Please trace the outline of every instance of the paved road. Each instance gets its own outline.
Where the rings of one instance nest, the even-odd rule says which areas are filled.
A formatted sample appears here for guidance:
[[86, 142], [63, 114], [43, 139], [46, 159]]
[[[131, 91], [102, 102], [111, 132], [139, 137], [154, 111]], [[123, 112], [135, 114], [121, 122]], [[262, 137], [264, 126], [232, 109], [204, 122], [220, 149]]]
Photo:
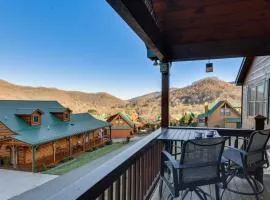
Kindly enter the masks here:
[[45, 183], [57, 177], [58, 176], [52, 175], [42, 174], [36, 173], [17, 171], [1, 169], [0, 170], [0, 198], [1, 200], [5, 200], [17, 195], [18, 195]]

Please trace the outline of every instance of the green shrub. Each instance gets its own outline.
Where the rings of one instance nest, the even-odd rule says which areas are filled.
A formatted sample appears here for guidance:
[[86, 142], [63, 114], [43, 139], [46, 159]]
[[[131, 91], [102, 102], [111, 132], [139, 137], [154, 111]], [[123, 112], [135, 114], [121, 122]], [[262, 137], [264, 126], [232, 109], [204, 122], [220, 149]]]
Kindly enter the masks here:
[[46, 171], [47, 169], [47, 167], [45, 163], [42, 163], [41, 170], [42, 171]]
[[4, 167], [8, 167], [10, 164], [10, 158], [9, 157], [5, 157], [3, 160]]

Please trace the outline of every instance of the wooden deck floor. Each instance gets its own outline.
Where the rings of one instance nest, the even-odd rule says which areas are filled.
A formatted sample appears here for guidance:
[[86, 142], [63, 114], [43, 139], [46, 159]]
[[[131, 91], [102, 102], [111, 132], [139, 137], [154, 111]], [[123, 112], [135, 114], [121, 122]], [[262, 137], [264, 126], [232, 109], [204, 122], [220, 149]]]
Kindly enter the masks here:
[[[254, 200], [255, 198], [251, 196], [237, 195], [239, 194], [232, 193], [226, 190], [224, 193], [222, 200]], [[251, 190], [244, 180], [240, 180], [242, 179], [235, 178], [231, 184], [231, 187], [233, 187], [239, 190], [247, 192], [247, 191], [251, 191]], [[264, 184], [265, 182], [264, 192], [261, 196], [261, 199], [266, 200], [270, 200], [270, 175], [265, 175]], [[201, 187], [204, 191], [211, 195], [213, 200], [215, 199], [215, 194], [214, 185], [209, 185], [211, 186], [207, 186]], [[152, 196], [151, 200], [159, 200], [159, 192], [158, 190], [159, 186], [158, 184]], [[196, 195], [195, 193], [190, 194], [184, 199], [187, 200], [197, 200], [199, 199]], [[164, 200], [171, 199], [167, 197], [169, 195], [168, 191], [164, 186], [163, 191], [163, 196], [162, 200]], [[174, 200], [180, 200], [181, 198], [180, 196], [179, 198], [175, 198]], [[224, 190], [221, 190], [221, 194], [222, 192]]]

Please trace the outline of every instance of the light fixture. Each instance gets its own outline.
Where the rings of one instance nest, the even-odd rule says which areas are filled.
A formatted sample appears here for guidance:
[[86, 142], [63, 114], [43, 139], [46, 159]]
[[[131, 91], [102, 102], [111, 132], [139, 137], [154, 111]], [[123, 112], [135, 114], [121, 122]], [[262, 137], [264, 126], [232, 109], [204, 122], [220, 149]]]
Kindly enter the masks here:
[[213, 64], [214, 63], [210, 62], [210, 59], [207, 64], [206, 62], [206, 73], [213, 72]]
[[157, 59], [155, 59], [153, 66], [158, 66], [159, 64]]

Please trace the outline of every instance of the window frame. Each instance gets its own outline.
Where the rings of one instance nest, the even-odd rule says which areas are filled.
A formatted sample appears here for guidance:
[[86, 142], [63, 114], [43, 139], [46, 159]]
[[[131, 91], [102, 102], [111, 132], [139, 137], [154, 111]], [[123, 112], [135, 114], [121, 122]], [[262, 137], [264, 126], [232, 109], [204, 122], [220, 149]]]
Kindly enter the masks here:
[[[264, 81], [261, 81], [256, 84], [250, 85], [248, 85], [247, 90], [247, 117], [253, 117], [259, 115], [268, 115], [268, 108], [267, 104], [269, 104], [268, 98], [269, 98], [266, 92], [269, 88], [268, 86], [268, 89], [266, 88], [268, 84], [267, 83], [264, 79]], [[258, 90], [261, 85], [263, 89], [263, 90], [261, 98], [263, 99], [259, 99]], [[260, 113], [260, 108], [261, 106], [262, 113]], [[251, 109], [252, 107], [252, 111], [251, 113]]]
[[[36, 115], [34, 116], [33, 117], [33, 122], [35, 123], [39, 123], [39, 119], [40, 117]], [[37, 122], [36, 120], [37, 118]]]

